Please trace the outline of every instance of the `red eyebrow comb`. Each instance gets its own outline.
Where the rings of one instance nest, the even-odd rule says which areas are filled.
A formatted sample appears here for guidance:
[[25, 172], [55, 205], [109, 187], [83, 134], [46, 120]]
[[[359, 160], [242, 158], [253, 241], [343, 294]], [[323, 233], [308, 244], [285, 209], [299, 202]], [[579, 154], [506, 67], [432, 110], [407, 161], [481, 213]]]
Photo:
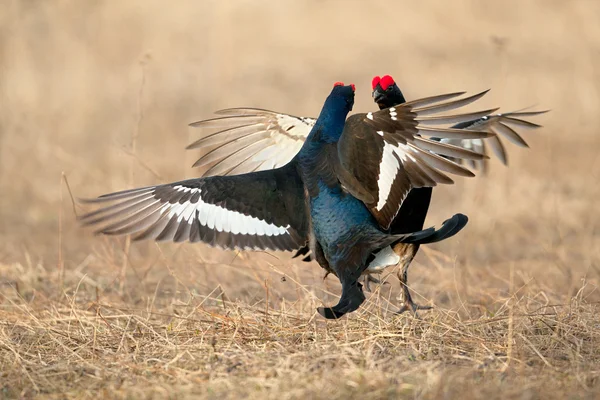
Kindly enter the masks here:
[[344, 83], [342, 82], [337, 82], [333, 85], [334, 87], [339, 86], [344, 86]]
[[381, 78], [379, 76], [375, 76], [372, 81], [372, 89], [374, 90], [376, 86], [380, 83]]
[[380, 83], [380, 85], [383, 90], [387, 90], [387, 88], [391, 86], [395, 83], [393, 78], [391, 76], [387, 75], [386, 75], [382, 77], [379, 83]]

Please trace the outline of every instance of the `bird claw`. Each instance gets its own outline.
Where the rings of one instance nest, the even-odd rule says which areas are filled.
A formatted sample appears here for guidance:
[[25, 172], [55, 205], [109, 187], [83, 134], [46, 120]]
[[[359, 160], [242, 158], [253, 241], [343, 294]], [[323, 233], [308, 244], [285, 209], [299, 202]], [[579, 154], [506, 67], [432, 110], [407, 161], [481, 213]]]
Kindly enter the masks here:
[[430, 310], [434, 307], [430, 306], [425, 306], [419, 305], [411, 301], [407, 302], [403, 302], [401, 306], [397, 312], [396, 313], [397, 315], [402, 314], [407, 311], [411, 311], [416, 318], [420, 318], [417, 312], [417, 310]]
[[407, 285], [407, 267], [406, 265], [398, 276], [398, 277], [402, 286], [402, 290], [399, 298], [400, 300], [400, 306], [399, 310], [395, 314], [397, 315], [405, 313], [407, 311], [411, 311], [414, 317], [418, 319], [420, 318], [416, 310], [430, 310], [434, 307], [430, 306], [422, 306], [413, 302], [411, 294], [409, 289]]
[[372, 292], [370, 284], [372, 283], [377, 284], [389, 284], [389, 282], [385, 281], [383, 283], [378, 279], [374, 277], [370, 274], [364, 276], [363, 281], [365, 291], [366, 291], [370, 293]]
[[403, 289], [400, 297], [401, 301], [401, 305], [399, 309], [396, 313], [397, 315], [402, 314], [407, 311], [412, 312], [413, 316], [418, 319], [420, 318], [416, 310], [429, 310], [433, 308], [432, 306], [424, 306], [414, 303], [408, 287], [404, 285], [402, 289]]

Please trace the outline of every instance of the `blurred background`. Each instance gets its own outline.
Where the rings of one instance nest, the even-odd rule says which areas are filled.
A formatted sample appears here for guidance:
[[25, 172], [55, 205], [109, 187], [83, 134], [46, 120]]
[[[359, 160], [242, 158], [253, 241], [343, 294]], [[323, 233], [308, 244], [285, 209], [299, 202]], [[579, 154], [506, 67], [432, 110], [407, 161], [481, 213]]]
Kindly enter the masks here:
[[[508, 142], [509, 168], [494, 159], [486, 177], [458, 179], [456, 185], [435, 189], [428, 225], [438, 223], [456, 211], [468, 214], [471, 222], [459, 236], [421, 251], [411, 269], [410, 280], [418, 301], [458, 310], [493, 309], [500, 295], [505, 302], [511, 268], [515, 286], [528, 285], [531, 298], [542, 303], [565, 301], [583, 287], [587, 300], [600, 300], [596, 290], [600, 269], [599, 152], [600, 98], [600, 2], [584, 0], [481, 1], [477, 0], [433, 1], [187, 1], [167, 2], [154, 0], [100, 1], [32, 1], [4, 0], [0, 12], [0, 266], [1, 284], [18, 284], [22, 292], [52, 298], [79, 285], [133, 304], [145, 301], [151, 294], [186, 297], [188, 292], [205, 295], [221, 289], [229, 298], [251, 303], [265, 302], [265, 285], [270, 288], [269, 300], [276, 307], [283, 298], [293, 302], [307, 295], [330, 303], [339, 291], [335, 277], [323, 281], [319, 265], [292, 261], [288, 253], [233, 253], [212, 249], [204, 245], [129, 243], [123, 238], [96, 237], [78, 226], [63, 172], [75, 197], [91, 197], [117, 190], [197, 176], [200, 171], [189, 168], [199, 154], [183, 148], [202, 133], [186, 126], [220, 108], [243, 106], [266, 108], [302, 116], [316, 116], [334, 81], [354, 82], [357, 87], [356, 112], [373, 110], [370, 82], [374, 75], [392, 74], [408, 100], [449, 91], [493, 89], [477, 105], [511, 111], [531, 106], [552, 111], [533, 120], [545, 128], [522, 132], [531, 149], [517, 148]], [[395, 278], [382, 291], [397, 294]]]

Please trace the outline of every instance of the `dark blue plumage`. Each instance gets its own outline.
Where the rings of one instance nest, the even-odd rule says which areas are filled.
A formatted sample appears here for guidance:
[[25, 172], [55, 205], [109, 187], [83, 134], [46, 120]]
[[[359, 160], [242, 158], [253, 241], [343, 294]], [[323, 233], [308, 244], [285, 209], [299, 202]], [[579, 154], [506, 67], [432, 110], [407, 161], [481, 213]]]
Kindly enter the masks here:
[[356, 198], [343, 189], [338, 176], [339, 162], [337, 155], [337, 143], [344, 129], [348, 112], [352, 109], [354, 98], [354, 89], [349, 86], [335, 86], [325, 103], [319, 116], [297, 157], [298, 169], [309, 195], [308, 199], [314, 239], [320, 247], [329, 267], [342, 282], [342, 295], [339, 304], [329, 309], [320, 308], [319, 312], [327, 318], [337, 318], [348, 312], [354, 311], [365, 300], [358, 280], [362, 273], [369, 257], [373, 252], [398, 240], [382, 230], [376, 220], [363, 201]]

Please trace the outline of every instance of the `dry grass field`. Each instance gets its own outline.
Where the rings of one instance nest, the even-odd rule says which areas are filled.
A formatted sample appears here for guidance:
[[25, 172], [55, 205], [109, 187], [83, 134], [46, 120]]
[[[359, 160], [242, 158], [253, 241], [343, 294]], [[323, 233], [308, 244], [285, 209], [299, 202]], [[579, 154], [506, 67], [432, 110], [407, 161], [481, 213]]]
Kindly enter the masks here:
[[[268, 1], [50, 0], [45, 1], [3, 0], [0, 9], [0, 398], [274, 398], [547, 399], [591, 399], [600, 397], [600, 135], [600, 2], [591, 0], [421, 1], [375, 2], [343, 1]], [[479, 104], [509, 111], [530, 106], [553, 111], [536, 119], [545, 128], [523, 133], [531, 148], [521, 149], [509, 144], [510, 168], [493, 159], [489, 174], [436, 189], [428, 223], [435, 224], [457, 211], [468, 214], [471, 222], [463, 232], [446, 242], [423, 248], [411, 267], [410, 280], [417, 301], [436, 306], [416, 319], [409, 315], [394, 316], [399, 288], [394, 274], [370, 295], [362, 309], [338, 321], [325, 321], [314, 312], [317, 306], [334, 303], [341, 289], [335, 278], [324, 279], [318, 264], [293, 261], [287, 253], [231, 253], [199, 245], [141, 242], [95, 236], [78, 226], [71, 197], [90, 197], [116, 190], [191, 177], [200, 172], [189, 168], [198, 154], [183, 148], [200, 134], [186, 125], [224, 107], [251, 106], [315, 116], [335, 80], [357, 84], [356, 112], [374, 109], [369, 90], [372, 75], [393, 74], [408, 99], [457, 90], [493, 89]]]

